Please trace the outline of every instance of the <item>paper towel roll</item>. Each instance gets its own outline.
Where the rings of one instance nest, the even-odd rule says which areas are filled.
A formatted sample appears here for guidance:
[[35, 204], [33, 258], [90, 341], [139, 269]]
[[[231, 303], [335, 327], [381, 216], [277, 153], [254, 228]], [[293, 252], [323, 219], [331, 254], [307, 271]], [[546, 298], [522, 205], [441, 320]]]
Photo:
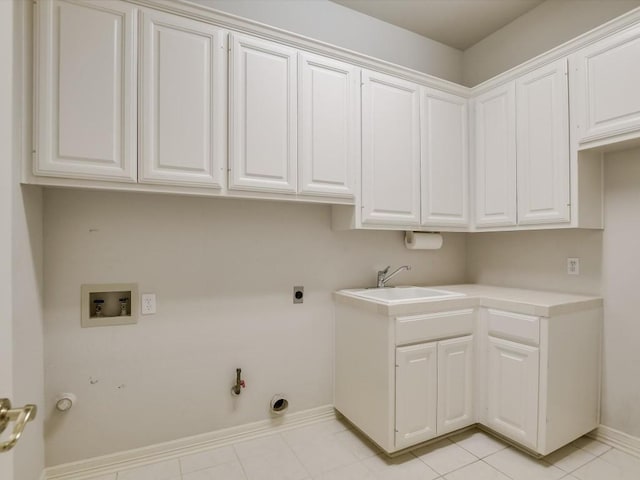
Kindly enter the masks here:
[[428, 233], [407, 231], [405, 234], [405, 246], [409, 249], [413, 250], [434, 249], [439, 249], [442, 247], [443, 241], [442, 235], [437, 233]]

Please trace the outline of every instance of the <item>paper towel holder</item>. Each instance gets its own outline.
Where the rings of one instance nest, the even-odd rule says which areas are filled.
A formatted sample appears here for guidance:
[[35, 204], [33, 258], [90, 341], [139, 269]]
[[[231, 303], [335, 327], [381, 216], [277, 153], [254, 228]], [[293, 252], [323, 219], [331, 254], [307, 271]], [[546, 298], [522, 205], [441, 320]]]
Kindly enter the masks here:
[[405, 231], [404, 244], [409, 249], [416, 249], [420, 250], [425, 249], [429, 250], [442, 248], [443, 240], [441, 232], [431, 231]]

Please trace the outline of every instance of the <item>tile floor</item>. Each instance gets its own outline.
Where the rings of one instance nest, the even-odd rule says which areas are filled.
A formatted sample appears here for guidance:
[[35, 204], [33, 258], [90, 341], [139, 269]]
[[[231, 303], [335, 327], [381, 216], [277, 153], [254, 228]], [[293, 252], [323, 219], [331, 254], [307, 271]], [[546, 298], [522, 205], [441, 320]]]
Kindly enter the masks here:
[[330, 420], [268, 436], [173, 459], [92, 479], [97, 480], [433, 480], [636, 480], [640, 479], [640, 459], [585, 437], [541, 460], [536, 460], [478, 430], [468, 431], [393, 459], [387, 458], [373, 445], [342, 421]]

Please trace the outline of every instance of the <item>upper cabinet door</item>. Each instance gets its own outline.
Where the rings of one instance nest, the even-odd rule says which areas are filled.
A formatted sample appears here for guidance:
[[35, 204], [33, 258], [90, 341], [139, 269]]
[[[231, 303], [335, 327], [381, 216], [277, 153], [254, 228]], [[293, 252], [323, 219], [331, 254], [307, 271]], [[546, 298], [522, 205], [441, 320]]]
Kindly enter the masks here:
[[230, 168], [229, 189], [289, 193], [296, 193], [297, 165], [297, 146], [296, 127], [297, 123], [296, 50], [274, 43], [247, 36], [230, 34], [231, 53], [230, 62], [230, 117], [229, 121], [230, 135]]
[[421, 91], [422, 179], [422, 225], [437, 226], [447, 225], [464, 227], [469, 224], [468, 205], [468, 141], [467, 126], [468, 120], [467, 99], [422, 86]]
[[557, 223], [570, 221], [569, 157], [567, 61], [563, 59], [536, 70], [518, 79], [516, 83], [517, 101], [517, 180], [518, 202], [518, 224]]
[[515, 225], [517, 221], [516, 212], [516, 134], [515, 83], [511, 82], [480, 95], [474, 100], [475, 112], [475, 189], [476, 211], [475, 222], [477, 227], [489, 227]]
[[359, 171], [360, 147], [360, 100], [359, 69], [353, 66], [323, 57], [306, 53], [299, 53], [299, 112], [300, 118], [299, 141], [299, 192], [306, 194], [353, 198], [355, 193], [355, 179]]
[[173, 15], [143, 10], [142, 15], [141, 101], [142, 109], [140, 117], [141, 149], [141, 159], [139, 167], [139, 182], [200, 186], [222, 188], [224, 184], [226, 161], [226, 86], [226, 71], [227, 55], [223, 32], [207, 24]]
[[576, 116], [575, 127], [578, 140], [584, 142], [640, 129], [640, 57], [640, 26], [635, 26], [586, 47], [582, 49], [571, 57], [572, 85], [572, 107]]
[[419, 87], [415, 84], [390, 76], [369, 71], [362, 71], [362, 223], [368, 224], [412, 226], [420, 224], [420, 136], [419, 113]]
[[34, 163], [34, 174], [74, 178], [132, 182], [136, 181], [137, 132], [136, 128], [136, 26], [136, 8], [131, 4], [117, 1], [73, 3], [60, 0], [38, 2], [39, 35], [37, 39], [38, 57], [37, 63], [38, 119], [37, 159]]

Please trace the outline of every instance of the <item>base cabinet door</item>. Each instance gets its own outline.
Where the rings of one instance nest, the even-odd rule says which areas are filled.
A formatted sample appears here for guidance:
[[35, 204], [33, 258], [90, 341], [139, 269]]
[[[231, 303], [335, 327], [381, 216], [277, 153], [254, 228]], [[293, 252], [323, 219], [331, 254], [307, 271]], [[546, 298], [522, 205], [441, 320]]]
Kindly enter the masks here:
[[438, 342], [438, 397], [437, 420], [437, 434], [441, 435], [469, 425], [474, 423], [473, 380], [474, 376], [473, 347], [473, 336], [468, 336]]
[[396, 348], [396, 421], [395, 444], [396, 449], [407, 447], [427, 440], [436, 436], [437, 374], [437, 343], [432, 343]]
[[489, 427], [519, 443], [533, 448], [537, 446], [538, 427], [539, 381], [539, 348], [492, 337], [488, 338], [488, 362], [487, 423]]
[[126, 182], [136, 182], [137, 142], [136, 118], [137, 48], [137, 7], [126, 2], [69, 2], [61, 0], [38, 1], [37, 65], [38, 73], [36, 81], [38, 133], [34, 174], [39, 175]]
[[518, 224], [533, 224], [569, 222], [570, 216], [569, 166], [570, 168], [567, 64], [566, 59], [562, 59], [516, 79], [517, 103], [517, 176]]
[[226, 114], [227, 110], [226, 77], [227, 52], [222, 31], [208, 24], [160, 12], [142, 11], [141, 56], [141, 151], [138, 180], [142, 183], [155, 183], [223, 188], [226, 175]]
[[419, 120], [419, 86], [407, 81], [375, 72], [362, 71], [362, 224], [385, 225], [418, 226], [420, 222], [420, 143]]

